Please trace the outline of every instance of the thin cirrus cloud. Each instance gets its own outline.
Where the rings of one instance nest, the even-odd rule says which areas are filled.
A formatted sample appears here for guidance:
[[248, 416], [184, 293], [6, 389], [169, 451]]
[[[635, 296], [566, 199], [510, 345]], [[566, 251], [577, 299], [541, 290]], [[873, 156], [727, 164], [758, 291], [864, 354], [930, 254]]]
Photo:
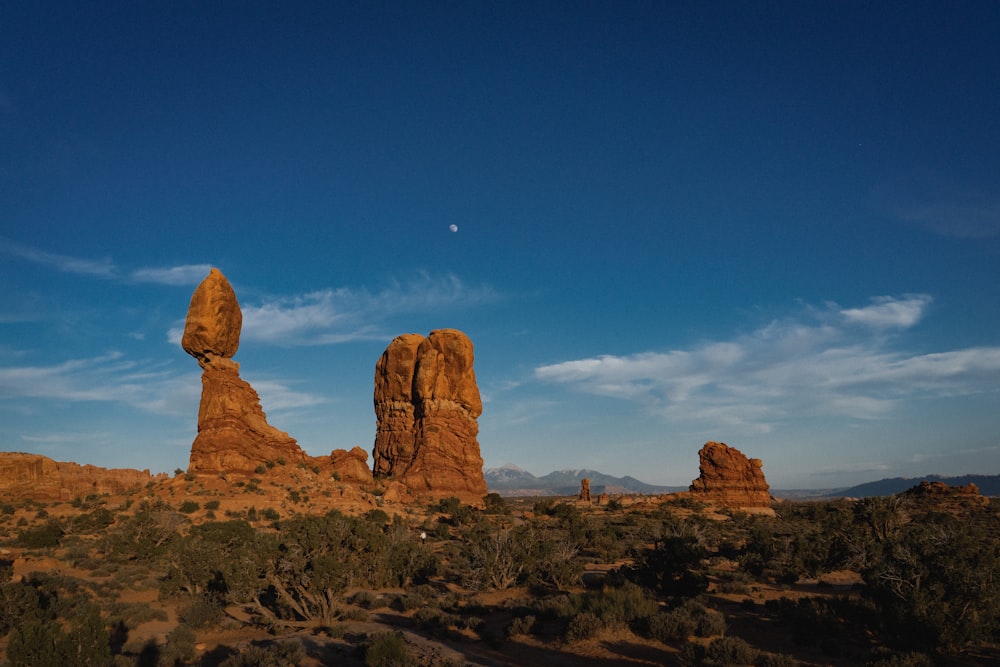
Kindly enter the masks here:
[[[396, 282], [378, 292], [350, 288], [324, 289], [297, 296], [275, 298], [260, 304], [243, 306], [243, 338], [279, 345], [294, 346], [324, 345], [363, 339], [374, 339], [384, 337], [380, 324], [393, 315], [410, 312], [421, 312], [459, 306], [470, 306], [495, 300], [498, 294], [489, 286], [467, 286], [454, 275], [435, 277], [421, 273], [414, 280], [404, 283]], [[179, 339], [179, 331], [173, 330], [170, 337]]]
[[634, 401], [651, 411], [677, 421], [739, 425], [756, 432], [769, 432], [784, 420], [803, 417], [833, 416], [864, 420], [886, 417], [904, 398], [955, 396], [996, 390], [1000, 377], [1000, 347], [981, 347], [922, 354], [893, 349], [883, 331], [888, 327], [904, 330], [918, 323], [932, 299], [926, 295], [908, 295], [900, 298], [878, 297], [867, 307], [843, 309], [834, 306], [811, 314], [820, 321], [781, 320], [729, 341], [713, 341], [685, 349], [620, 356], [606, 355], [541, 366], [534, 370], [535, 379], [587, 393]]
[[63, 272], [99, 278], [113, 278], [117, 276], [117, 270], [113, 262], [108, 258], [97, 260], [75, 257], [44, 251], [34, 247], [25, 245], [0, 237], [0, 253], [11, 255], [27, 261]]
[[191, 264], [171, 267], [151, 268], [144, 268], [133, 271], [130, 277], [135, 282], [143, 282], [174, 286], [195, 285], [202, 281], [212, 268], [210, 264]]
[[[132, 361], [117, 352], [95, 357], [70, 360], [47, 366], [25, 366], [0, 368], [0, 398], [56, 400], [74, 402], [102, 402], [119, 403], [148, 413], [170, 416], [188, 416], [198, 403], [201, 390], [197, 372], [179, 372], [168, 369], [161, 363]], [[284, 380], [268, 379], [254, 382], [260, 394], [267, 397], [269, 407], [276, 410], [313, 406], [328, 401], [324, 397], [295, 390]]]

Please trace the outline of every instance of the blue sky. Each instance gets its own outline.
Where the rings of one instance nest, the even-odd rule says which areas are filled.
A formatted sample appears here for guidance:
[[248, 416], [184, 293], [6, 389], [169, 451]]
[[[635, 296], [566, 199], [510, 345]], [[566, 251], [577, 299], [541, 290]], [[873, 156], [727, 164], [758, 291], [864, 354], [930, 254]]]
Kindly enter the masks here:
[[990, 2], [232, 3], [48, 3], [4, 3], [0, 40], [0, 448], [104, 466], [170, 471], [185, 467], [196, 429], [199, 367], [178, 345], [191, 292], [213, 265], [228, 275], [244, 308], [240, 372], [258, 390], [269, 419], [314, 455], [374, 443], [372, 385], [375, 361], [394, 335], [454, 326], [472, 337], [484, 405], [479, 439], [487, 467], [513, 462], [535, 473], [582, 467], [680, 486], [697, 476], [697, 449], [712, 438], [762, 459], [771, 486], [827, 488], [898, 475], [1000, 473], [1000, 5]]

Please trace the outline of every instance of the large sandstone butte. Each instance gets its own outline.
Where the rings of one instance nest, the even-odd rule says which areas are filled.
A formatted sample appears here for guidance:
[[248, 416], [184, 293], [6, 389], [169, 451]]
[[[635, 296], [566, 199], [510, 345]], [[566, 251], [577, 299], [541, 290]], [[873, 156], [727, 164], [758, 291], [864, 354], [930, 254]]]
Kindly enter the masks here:
[[693, 496], [722, 507], [745, 509], [770, 509], [771, 503], [769, 488], [763, 473], [761, 459], [749, 459], [738, 450], [723, 443], [709, 441], [699, 452], [700, 465], [700, 476], [690, 484], [690, 491]]
[[374, 406], [377, 422], [373, 458], [373, 472], [376, 477], [402, 483], [413, 495], [437, 497], [455, 496], [465, 500], [481, 500], [487, 492], [478, 440], [478, 418], [482, 412], [482, 404], [473, 368], [473, 344], [463, 332], [453, 329], [440, 329], [431, 332], [426, 338], [416, 334], [400, 335], [391, 342], [376, 364], [374, 386]]
[[0, 498], [9, 499], [29, 498], [41, 501], [63, 501], [86, 497], [92, 494], [121, 493], [140, 488], [151, 481], [165, 476], [152, 477], [149, 470], [140, 471], [129, 469], [107, 469], [89, 465], [81, 465], [71, 462], [59, 462], [41, 455], [14, 452], [1, 452], [0, 457]]
[[261, 466], [271, 465], [280, 460], [291, 464], [306, 462], [309, 458], [292, 437], [268, 423], [255, 390], [239, 376], [239, 364], [231, 359], [238, 349], [242, 322], [242, 313], [234, 291], [225, 276], [216, 268], [212, 268], [209, 274], [196, 289], [192, 297], [182, 339], [182, 346], [187, 353], [196, 358], [203, 371], [197, 435], [191, 449], [189, 472], [204, 474], [251, 474]]

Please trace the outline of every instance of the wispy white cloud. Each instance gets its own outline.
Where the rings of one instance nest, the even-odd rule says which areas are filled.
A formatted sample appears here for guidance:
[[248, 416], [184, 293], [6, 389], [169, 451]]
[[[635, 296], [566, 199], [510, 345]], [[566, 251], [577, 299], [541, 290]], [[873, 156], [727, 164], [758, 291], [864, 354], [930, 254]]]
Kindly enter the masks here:
[[866, 307], [846, 309], [840, 311], [843, 316], [850, 321], [870, 326], [884, 328], [908, 328], [916, 324], [922, 317], [927, 307], [933, 301], [931, 296], [924, 294], [906, 295], [899, 299], [887, 296], [876, 297], [872, 299], [872, 304]]
[[[865, 308], [842, 309], [832, 304], [827, 311], [813, 311], [814, 323], [797, 320], [778, 321], [730, 341], [714, 341], [682, 349], [621, 356], [606, 355], [536, 367], [534, 377], [539, 381], [567, 386], [579, 391], [638, 402], [651, 411], [678, 421], [693, 421], [711, 425], [740, 425], [750, 431], [767, 432], [786, 419], [834, 415], [854, 419], [878, 419], [894, 411], [903, 399], [925, 396], [955, 396], [996, 390], [1000, 385], [1000, 347], [979, 347], [924, 354], [892, 349], [880, 330], [886, 326], [907, 327], [917, 323], [930, 297], [919, 295], [899, 298], [881, 297]], [[858, 322], [872, 326], [859, 328], [852, 325]]]
[[100, 278], [113, 278], [117, 276], [117, 269], [111, 259], [107, 258], [97, 260], [52, 253], [28, 246], [0, 237], [0, 252], [10, 255], [63, 272], [90, 276]]
[[114, 352], [102, 356], [70, 360], [50, 365], [16, 366], [0, 368], [0, 399], [41, 399], [77, 402], [88, 401], [121, 403], [151, 413], [171, 415], [189, 415], [192, 402], [197, 405], [201, 387], [196, 373], [178, 373], [158, 364], [128, 360], [120, 353]]
[[133, 271], [130, 276], [133, 282], [148, 282], [173, 286], [196, 285], [207, 276], [211, 268], [211, 264], [192, 264], [170, 267], [144, 268]]
[[[326, 289], [295, 296], [273, 298], [262, 303], [243, 305], [243, 340], [255, 340], [278, 345], [321, 345], [384, 337], [381, 324], [391, 316], [409, 312], [426, 312], [452, 307], [473, 305], [498, 298], [496, 292], [488, 286], [469, 287], [453, 274], [435, 278], [427, 274], [420, 274], [413, 280], [405, 283], [395, 282], [378, 292], [348, 288]], [[176, 329], [170, 333], [171, 340], [180, 338], [180, 332]]]

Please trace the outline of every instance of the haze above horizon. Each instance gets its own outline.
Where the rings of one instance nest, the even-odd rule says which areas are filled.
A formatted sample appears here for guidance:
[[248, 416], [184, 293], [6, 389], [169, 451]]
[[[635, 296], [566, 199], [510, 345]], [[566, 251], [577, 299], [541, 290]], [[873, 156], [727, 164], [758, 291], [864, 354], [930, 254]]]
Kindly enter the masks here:
[[372, 381], [376, 360], [394, 335], [457, 327], [472, 338], [484, 407], [479, 440], [487, 468], [511, 461], [534, 473], [581, 467], [661, 485], [687, 485], [697, 474], [697, 450], [708, 440], [723, 441], [760, 460], [772, 488], [840, 488], [889, 476], [1000, 474], [1000, 52], [1000, 3], [565, 3], [371, 4], [107, 3], [96, 8], [73, 3], [13, 3], [0, 26], [0, 450], [33, 452], [64, 461], [165, 471], [186, 467], [197, 423], [200, 368], [178, 345], [191, 293], [214, 265], [231, 280], [244, 311], [240, 372], [257, 390], [268, 418], [314, 456], [374, 443]]

